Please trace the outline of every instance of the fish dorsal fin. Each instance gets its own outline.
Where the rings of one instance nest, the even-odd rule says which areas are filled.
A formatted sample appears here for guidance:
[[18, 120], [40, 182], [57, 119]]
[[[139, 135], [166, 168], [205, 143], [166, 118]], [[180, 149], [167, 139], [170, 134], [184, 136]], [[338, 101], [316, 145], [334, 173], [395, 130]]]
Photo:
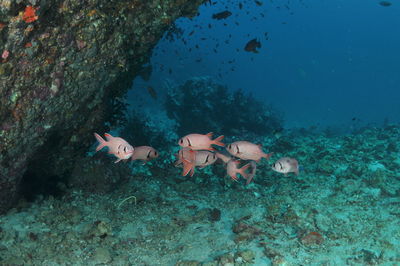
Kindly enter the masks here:
[[110, 141], [113, 137], [111, 134], [107, 133], [104, 134], [107, 140]]
[[213, 135], [213, 132], [210, 132], [205, 135], [207, 136], [211, 139]]

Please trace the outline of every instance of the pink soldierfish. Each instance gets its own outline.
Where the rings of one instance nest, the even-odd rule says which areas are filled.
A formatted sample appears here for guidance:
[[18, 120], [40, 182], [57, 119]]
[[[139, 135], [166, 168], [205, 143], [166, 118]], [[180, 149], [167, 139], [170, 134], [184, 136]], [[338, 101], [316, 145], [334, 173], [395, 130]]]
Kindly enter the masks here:
[[205, 134], [190, 134], [183, 137], [178, 141], [178, 143], [181, 147], [185, 147], [189, 148], [193, 150], [209, 150], [211, 151], [216, 150], [210, 145], [214, 144], [215, 145], [222, 146], [223, 148], [224, 144], [220, 141], [225, 137], [223, 135], [213, 140], [211, 138], [213, 134], [214, 133], [210, 133], [203, 135]]
[[190, 171], [190, 176], [193, 176], [195, 169], [196, 155], [197, 151], [194, 151], [188, 148], [183, 148], [179, 150], [178, 155], [178, 159], [176, 163], [175, 161], [175, 166], [177, 166], [182, 163], [183, 163], [183, 169], [182, 176], [186, 176]]
[[[195, 151], [196, 154], [195, 159], [195, 166], [197, 166], [201, 169], [207, 166], [212, 164], [218, 159], [215, 153], [213, 153], [209, 151]], [[176, 167], [181, 166], [182, 162], [183, 163], [181, 159], [180, 160], [179, 155], [177, 155], [178, 159], [175, 163], [175, 165]]]
[[250, 167], [251, 164], [249, 163], [245, 165], [239, 169], [237, 167], [240, 162], [237, 160], [230, 160], [227, 164], [227, 173], [232, 179], [236, 181], [238, 180], [237, 175], [238, 173], [242, 175], [243, 177], [247, 179], [248, 177], [248, 173], [244, 172]]
[[204, 150], [202, 151], [198, 151], [196, 152], [196, 156], [195, 165], [201, 167], [199, 168], [203, 168], [207, 166], [212, 164], [218, 159], [215, 153], [208, 151]]
[[133, 153], [131, 157], [132, 160], [139, 160], [143, 161], [143, 165], [144, 164], [149, 161], [158, 157], [159, 153], [153, 147], [147, 146], [137, 146], [139, 147], [134, 147], [134, 149]]
[[94, 135], [100, 144], [97, 146], [96, 151], [98, 151], [105, 147], [108, 147], [108, 153], [112, 154], [118, 158], [115, 162], [116, 163], [122, 160], [124, 160], [129, 159], [132, 155], [134, 149], [128, 142], [123, 139], [119, 137], [114, 137], [108, 133], [105, 133], [105, 138], [106, 136], [107, 141], [102, 138], [101, 136], [96, 133], [94, 133]]
[[286, 177], [288, 173], [292, 172], [296, 174], [297, 176], [299, 173], [299, 165], [297, 160], [293, 158], [287, 157], [283, 157], [275, 162], [272, 166], [272, 169], [277, 172], [282, 173], [283, 173]]
[[250, 142], [246, 141], [237, 141], [228, 145], [226, 148], [230, 154], [241, 159], [246, 160], [253, 160], [257, 162], [259, 162], [262, 158], [266, 158], [268, 161], [272, 154], [273, 153], [267, 153], [269, 154], [264, 153], [261, 148], [261, 145], [254, 144]]

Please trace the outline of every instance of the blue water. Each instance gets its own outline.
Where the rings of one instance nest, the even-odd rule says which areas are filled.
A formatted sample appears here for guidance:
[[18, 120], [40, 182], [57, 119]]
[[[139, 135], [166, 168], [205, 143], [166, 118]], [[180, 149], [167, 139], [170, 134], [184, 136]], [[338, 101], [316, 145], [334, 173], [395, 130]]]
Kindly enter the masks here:
[[[200, 10], [200, 15], [192, 19], [183, 18], [178, 20], [177, 25], [185, 30], [183, 36], [171, 42], [164, 38], [155, 48], [151, 61], [153, 72], [151, 79], [147, 82], [136, 80], [131, 95], [141, 94], [149, 83], [161, 94], [167, 80], [173, 84], [179, 84], [195, 76], [209, 76], [233, 90], [240, 88], [252, 93], [267, 103], [271, 103], [285, 113], [285, 127], [292, 127], [318, 125], [324, 126], [331, 125], [351, 126], [355, 119], [361, 123], [381, 125], [386, 118], [391, 122], [399, 122], [400, 112], [400, 18], [400, 2], [396, 1], [389, 7], [380, 6], [378, 1], [348, 0], [344, 1], [264, 1], [262, 6], [257, 6], [254, 1], [243, 2], [243, 10], [239, 9], [236, 1], [216, 1], [215, 5], [204, 4]], [[247, 41], [257, 37], [263, 44], [258, 54], [247, 52], [243, 49]], [[228, 9], [233, 15], [223, 20], [213, 20], [211, 15]], [[268, 41], [264, 36], [268, 31]], [[218, 44], [217, 53], [213, 50]], [[232, 65], [227, 62], [234, 59]]]

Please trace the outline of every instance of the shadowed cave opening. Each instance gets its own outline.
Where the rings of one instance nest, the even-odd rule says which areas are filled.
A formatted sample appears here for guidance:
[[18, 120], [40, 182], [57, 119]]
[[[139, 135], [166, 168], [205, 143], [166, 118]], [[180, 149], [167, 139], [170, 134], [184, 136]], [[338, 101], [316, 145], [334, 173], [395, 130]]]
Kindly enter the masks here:
[[65, 193], [66, 176], [59, 167], [54, 164], [54, 156], [59, 156], [63, 142], [62, 135], [55, 130], [48, 139], [35, 154], [30, 158], [33, 158], [28, 164], [27, 170], [24, 174], [21, 180], [19, 194], [28, 201], [31, 202], [35, 200], [40, 196], [46, 198], [50, 196], [59, 197]]
[[60, 184], [62, 184], [64, 180], [60, 177], [55, 175], [47, 175], [33, 172], [28, 170], [24, 175], [22, 179], [21, 184], [20, 192], [23, 197], [29, 202], [36, 200], [39, 196], [43, 196], [45, 198], [51, 196], [55, 197], [59, 197], [63, 195], [65, 191], [61, 188]]

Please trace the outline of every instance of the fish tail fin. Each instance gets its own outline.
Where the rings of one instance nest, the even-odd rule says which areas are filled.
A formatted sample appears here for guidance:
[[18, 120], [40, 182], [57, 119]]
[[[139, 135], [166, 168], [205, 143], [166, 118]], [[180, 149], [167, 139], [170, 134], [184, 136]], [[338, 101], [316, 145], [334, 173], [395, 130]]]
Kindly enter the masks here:
[[295, 175], [298, 176], [299, 174], [299, 168], [297, 167], [294, 171]]
[[224, 138], [224, 135], [222, 135], [218, 137], [212, 141], [212, 145], [213, 144], [223, 147], [226, 145], [220, 141]]
[[186, 176], [190, 171], [190, 175], [193, 176], [194, 172], [194, 167], [195, 167], [194, 163], [187, 162], [186, 160], [181, 161], [183, 162], [183, 169], [182, 176]]
[[100, 150], [106, 146], [107, 146], [107, 141], [104, 140], [99, 134], [95, 133], [94, 134], [95, 137], [99, 143], [100, 144], [96, 147], [96, 151], [99, 151]]
[[239, 170], [238, 168], [238, 173], [239, 173], [246, 179], [248, 179], [251, 175], [252, 174], [246, 173], [246, 171], [251, 165], [251, 163], [248, 163], [242, 167]]
[[268, 160], [270, 159], [270, 158], [273, 154], [273, 152], [265, 154], [264, 153], [263, 157]]
[[246, 180], [246, 185], [250, 184], [255, 175], [256, 171], [256, 162], [253, 161], [249, 163], [252, 167], [252, 169], [251, 174], [250, 172], [246, 178], [247, 182]]

